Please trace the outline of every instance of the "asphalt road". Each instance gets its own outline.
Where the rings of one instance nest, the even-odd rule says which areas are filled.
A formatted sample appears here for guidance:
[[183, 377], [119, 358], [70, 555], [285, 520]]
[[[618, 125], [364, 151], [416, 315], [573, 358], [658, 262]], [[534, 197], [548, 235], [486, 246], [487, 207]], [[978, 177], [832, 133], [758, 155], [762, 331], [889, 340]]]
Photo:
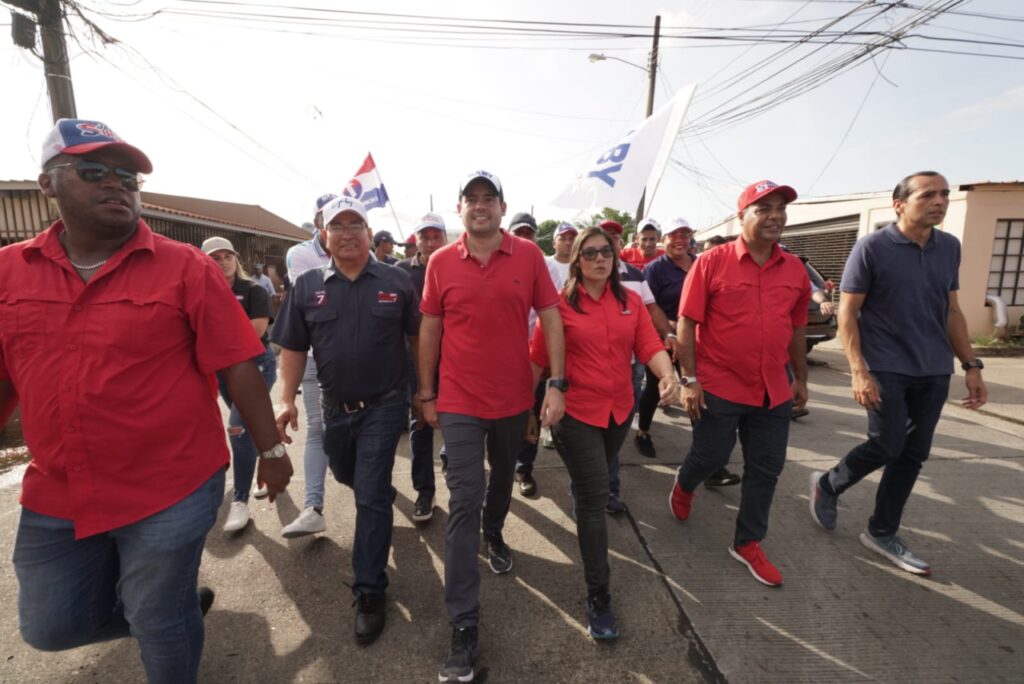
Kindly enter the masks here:
[[[674, 472], [690, 442], [688, 421], [681, 412], [659, 413], [653, 431], [659, 457], [644, 459], [628, 442], [622, 453], [626, 514], [609, 520], [613, 602], [623, 633], [617, 643], [595, 643], [585, 635], [584, 589], [563, 464], [553, 451], [542, 450], [537, 463], [538, 496], [528, 500], [515, 493], [505, 537], [515, 552], [515, 569], [508, 576], [491, 575], [482, 559], [481, 681], [594, 682], [802, 682], [877, 681], [926, 682], [1024, 682], [1024, 364], [1018, 359], [990, 359], [986, 373], [993, 401], [981, 415], [948, 404], [934, 446], [905, 514], [905, 541], [934, 567], [928, 580], [902, 572], [866, 550], [857, 540], [871, 509], [877, 476], [842, 497], [839, 528], [830, 534], [813, 524], [808, 513], [808, 473], [828, 467], [863, 438], [866, 417], [851, 399], [841, 354], [834, 345], [811, 353], [821, 363], [811, 368], [811, 415], [792, 424], [788, 462], [777, 491], [765, 550], [785, 576], [783, 588], [762, 587], [728, 553], [739, 490], [700, 490], [690, 521], [678, 523], [666, 506]], [[287, 541], [278, 533], [297, 513], [302, 500], [301, 433], [294, 460], [298, 472], [289, 493], [273, 504], [253, 502], [254, 521], [241, 534], [229, 536], [220, 531], [227, 505], [208, 541], [200, 577], [218, 593], [207, 623], [202, 682], [433, 682], [450, 634], [442, 599], [442, 553], [447, 493], [440, 478], [434, 521], [421, 527], [411, 522], [413, 500], [406, 439], [400, 444], [393, 481], [398, 489], [389, 591], [388, 626], [378, 642], [364, 649], [354, 645], [349, 588], [354, 507], [351, 492], [330, 481], [327, 488], [327, 534]], [[17, 633], [16, 582], [10, 560], [19, 513], [17, 471], [0, 477], [0, 682], [135, 682], [144, 679], [136, 645], [129, 639], [47, 655], [26, 647]], [[954, 378], [952, 396], [959, 397], [963, 384]], [[732, 467], [742, 468], [738, 449]]]

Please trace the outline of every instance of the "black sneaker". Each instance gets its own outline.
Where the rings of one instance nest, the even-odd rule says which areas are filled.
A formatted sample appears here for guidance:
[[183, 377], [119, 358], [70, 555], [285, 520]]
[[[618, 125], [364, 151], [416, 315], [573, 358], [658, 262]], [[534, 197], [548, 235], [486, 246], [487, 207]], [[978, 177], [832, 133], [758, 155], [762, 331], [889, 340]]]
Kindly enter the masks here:
[[519, 484], [519, 489], [521, 494], [528, 497], [536, 494], [537, 490], [536, 482], [530, 473], [516, 473], [516, 480]]
[[450, 649], [449, 653], [439, 669], [438, 678], [439, 682], [471, 682], [475, 674], [474, 669], [478, 654], [478, 630], [476, 626], [461, 628], [453, 627]]
[[791, 415], [791, 420], [796, 420], [803, 417], [809, 415], [809, 409], [805, 408], [798, 409], [794, 408]]
[[707, 488], [714, 488], [726, 486], [732, 486], [740, 483], [742, 478], [737, 474], [730, 472], [727, 468], [723, 467], [712, 474], [706, 479], [704, 483]]
[[649, 458], [656, 458], [656, 450], [649, 433], [642, 435], [638, 434], [634, 437], [635, 445], [640, 454]]
[[614, 615], [610, 606], [610, 596], [605, 592], [590, 595], [587, 600], [587, 610], [588, 634], [596, 640], [608, 640], [617, 638], [619, 634], [619, 629]]
[[504, 574], [509, 572], [513, 566], [513, 562], [512, 551], [504, 541], [501, 532], [493, 534], [485, 534], [488, 556], [488, 563], [491, 570], [496, 574]]
[[374, 594], [359, 594], [353, 604], [357, 606], [355, 621], [355, 631], [356, 641], [361, 645], [368, 645], [374, 642], [382, 632], [385, 626], [386, 604], [386, 596], [383, 592]]
[[199, 587], [197, 592], [202, 615], [205, 617], [214, 602], [215, 594], [211, 588], [203, 586], [205, 587]]
[[414, 511], [412, 517], [413, 522], [426, 522], [431, 520], [433, 513], [433, 496], [425, 493], [420, 493], [417, 498], [414, 505]]
[[613, 492], [609, 494], [605, 509], [606, 513], [614, 515], [624, 512], [626, 507], [624, 503], [621, 499], [618, 494]]

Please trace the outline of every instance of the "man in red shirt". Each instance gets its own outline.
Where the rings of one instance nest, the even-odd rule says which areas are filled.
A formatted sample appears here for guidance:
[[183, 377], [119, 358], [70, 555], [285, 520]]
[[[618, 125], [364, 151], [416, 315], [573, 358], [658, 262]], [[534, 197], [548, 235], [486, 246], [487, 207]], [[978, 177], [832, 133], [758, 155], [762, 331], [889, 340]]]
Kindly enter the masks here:
[[660, 225], [653, 218], [646, 218], [638, 224], [637, 235], [637, 247], [628, 247], [620, 251], [620, 258], [630, 265], [642, 271], [646, 265], [663, 254], [665, 249], [659, 247], [661, 236]]
[[[428, 262], [421, 306], [423, 315], [419, 337], [419, 390], [414, 402], [427, 422], [442, 431], [448, 458], [449, 518], [445, 536], [445, 601], [453, 627], [450, 653], [439, 670], [439, 681], [472, 681], [478, 651], [479, 571], [477, 564], [482, 513], [490, 569], [499, 575], [512, 570], [512, 554], [501, 533], [511, 500], [516, 456], [526, 432], [528, 413], [534, 403], [534, 386], [528, 351], [528, 318], [531, 307], [536, 310], [547, 344], [551, 374], [541, 412], [542, 425], [556, 424], [564, 412], [563, 335], [557, 295], [539, 247], [499, 228], [506, 209], [500, 179], [485, 171], [476, 171], [462, 184], [457, 209], [467, 231], [456, 241], [436, 251]], [[488, 483], [484, 470], [484, 446], [492, 470]], [[440, 381], [434, 381], [440, 353]]]
[[734, 540], [728, 552], [747, 567], [757, 580], [769, 586], [781, 586], [782, 575], [761, 550], [777, 480], [784, 466], [790, 417], [794, 406], [800, 408], [807, 402], [805, 330], [809, 293], [803, 262], [777, 245], [786, 222], [786, 205], [797, 198], [794, 189], [765, 180], [748, 186], [739, 197], [738, 208], [742, 231], [738, 240], [702, 255], [686, 279], [680, 301], [678, 331], [680, 346], [679, 362], [684, 376], [680, 399], [694, 421], [692, 446], [677, 474], [670, 498], [671, 511], [679, 521], [688, 519], [696, 487], [710, 475], [727, 463], [739, 432], [744, 460], [744, 474]]
[[25, 437], [33, 458], [24, 475], [21, 516], [13, 559], [18, 580], [20, 631], [27, 643], [42, 650], [59, 650], [130, 635], [137, 638], [149, 682], [196, 682], [204, 635], [202, 617], [214, 599], [210, 589], [196, 590], [203, 545], [222, 501], [228, 452], [216, 396], [215, 372], [221, 372], [261, 455], [258, 478], [267, 484], [271, 500], [285, 488], [293, 470], [278, 436], [267, 389], [253, 359], [264, 349], [215, 263], [195, 248], [157, 235], [140, 219], [139, 174], [153, 171], [149, 159], [100, 122], [60, 119], [44, 143], [39, 184], [44, 195], [55, 200], [63, 217], [34, 239], [0, 249], [0, 426], [20, 402]]

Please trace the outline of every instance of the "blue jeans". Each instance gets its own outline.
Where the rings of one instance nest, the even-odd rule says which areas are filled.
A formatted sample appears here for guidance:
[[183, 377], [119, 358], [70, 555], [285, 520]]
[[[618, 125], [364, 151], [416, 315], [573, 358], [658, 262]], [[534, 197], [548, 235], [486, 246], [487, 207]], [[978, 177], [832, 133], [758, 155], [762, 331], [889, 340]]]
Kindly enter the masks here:
[[639, 410], [639, 404], [642, 393], [642, 386], [645, 375], [646, 365], [635, 361], [632, 365], [632, 381], [634, 401], [633, 414], [636, 415]]
[[784, 467], [793, 401], [788, 401], [773, 408], [752, 406], [732, 402], [716, 396], [705, 390], [703, 396], [708, 407], [702, 411], [702, 417], [693, 423], [692, 445], [677, 475], [677, 480], [684, 491], [691, 492], [710, 475], [727, 464], [739, 434], [744, 462], [744, 471], [741, 489], [741, 498], [734, 539], [737, 546], [750, 541], [760, 541], [766, 536], [771, 505], [778, 479]]
[[189, 496], [164, 510], [129, 525], [75, 541], [73, 522], [22, 509], [13, 558], [19, 585], [18, 607], [21, 636], [29, 645], [44, 651], [56, 651], [128, 636], [136, 637], [149, 683], [195, 683], [203, 648], [204, 628], [197, 592], [197, 577], [206, 536], [214, 522], [223, 497], [225, 473], [221, 468]]
[[408, 408], [405, 392], [395, 390], [392, 398], [379, 405], [353, 413], [347, 413], [339, 406], [323, 405], [324, 446], [332, 473], [337, 480], [353, 488], [356, 505], [356, 516], [352, 558], [355, 581], [352, 587], [354, 595], [384, 593], [388, 585], [386, 570], [392, 535], [394, 489], [391, 483], [396, 448], [403, 431]]
[[948, 375], [917, 377], [885, 372], [872, 372], [880, 390], [881, 402], [879, 410], [868, 410], [868, 440], [854, 448], [828, 473], [827, 484], [835, 494], [840, 494], [877, 469], [884, 467], [876, 498], [875, 509], [868, 525], [869, 533], [875, 536], [895, 534], [899, 529], [904, 508], [923, 464], [928, 458], [933, 437], [943, 406], [948, 396], [950, 379]]
[[[230, 411], [228, 423], [229, 429], [229, 441], [232, 452], [233, 483], [234, 489], [233, 501], [247, 502], [256, 468], [258, 452], [238, 409], [229, 396], [226, 382], [222, 374], [218, 373], [218, 383], [221, 396]], [[257, 365], [269, 390], [276, 380], [276, 357], [268, 347], [263, 354], [252, 359]], [[232, 429], [241, 430], [238, 434], [232, 434]]]
[[322, 512], [324, 501], [324, 489], [328, 460], [323, 444], [323, 423], [321, 413], [321, 392], [317, 375], [317, 367], [312, 356], [308, 356], [301, 384], [303, 403], [306, 416], [306, 439], [303, 460], [303, 467], [305, 482], [305, 507], [312, 507]]

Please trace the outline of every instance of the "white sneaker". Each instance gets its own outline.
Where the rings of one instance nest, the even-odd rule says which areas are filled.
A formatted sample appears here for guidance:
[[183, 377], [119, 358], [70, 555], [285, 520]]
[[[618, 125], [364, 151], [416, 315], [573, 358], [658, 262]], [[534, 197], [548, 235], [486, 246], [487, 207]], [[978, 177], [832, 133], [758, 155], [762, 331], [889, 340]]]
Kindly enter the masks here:
[[634, 414], [631, 425], [631, 429], [635, 430], [639, 430], [639, 418], [638, 413], [634, 413]]
[[326, 531], [326, 523], [323, 515], [312, 507], [306, 507], [293, 522], [282, 528], [282, 537], [290, 539]]
[[269, 493], [266, 483], [259, 484], [253, 494], [254, 498], [258, 499], [262, 499], [267, 497]]
[[226, 521], [223, 527], [223, 531], [228, 532], [234, 532], [239, 531], [246, 527], [250, 519], [250, 513], [246, 502], [232, 501]]

